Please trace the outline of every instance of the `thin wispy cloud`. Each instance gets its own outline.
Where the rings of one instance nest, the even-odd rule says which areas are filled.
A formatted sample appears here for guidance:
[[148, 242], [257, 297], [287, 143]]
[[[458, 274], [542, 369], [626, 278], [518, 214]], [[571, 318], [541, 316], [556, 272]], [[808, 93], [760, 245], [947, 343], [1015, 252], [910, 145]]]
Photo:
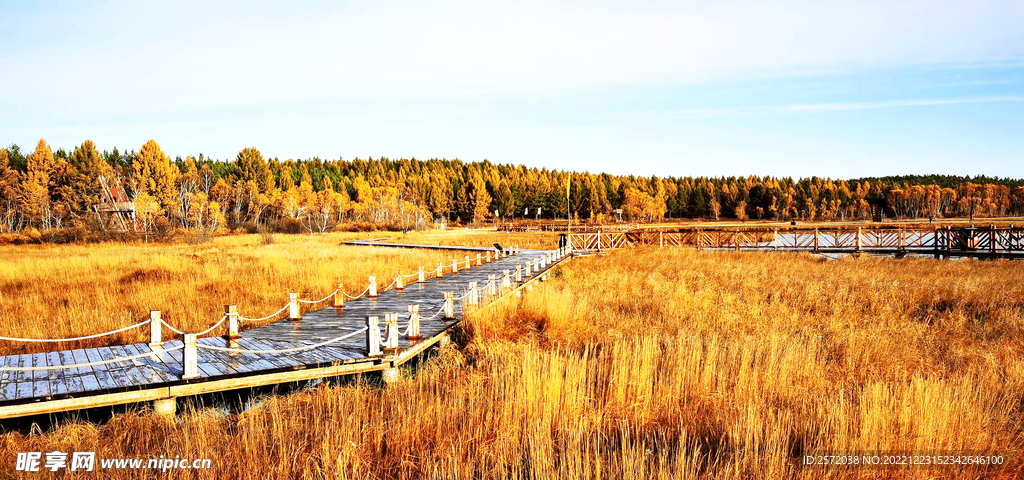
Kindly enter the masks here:
[[819, 113], [913, 107], [922, 107], [967, 104], [1024, 102], [1024, 96], [989, 96], [946, 99], [929, 99], [897, 100], [874, 102], [847, 102], [796, 104], [773, 106], [752, 106], [721, 108], [711, 108], [689, 109], [680, 111], [672, 118], [681, 119], [693, 119], [785, 114], [792, 113]]

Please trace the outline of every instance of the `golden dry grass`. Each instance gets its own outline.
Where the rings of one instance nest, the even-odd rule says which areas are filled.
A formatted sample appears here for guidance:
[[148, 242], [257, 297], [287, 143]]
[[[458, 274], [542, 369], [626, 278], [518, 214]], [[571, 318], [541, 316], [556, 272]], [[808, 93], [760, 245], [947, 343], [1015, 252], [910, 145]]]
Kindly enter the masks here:
[[[819, 450], [972, 450], [1008, 455], [1016, 462], [1006, 478], [1021, 474], [1024, 437], [1024, 290], [1018, 263], [865, 258], [830, 262], [802, 255], [640, 249], [573, 260], [527, 296], [476, 313], [466, 325], [465, 348], [445, 348], [426, 367], [386, 388], [364, 385], [319, 388], [285, 397], [275, 397], [243, 414], [225, 416], [208, 409], [182, 416], [174, 425], [139, 413], [122, 415], [102, 426], [74, 422], [43, 435], [4, 434], [0, 455], [12, 462], [17, 451], [97, 450], [100, 456], [149, 458], [155, 455], [212, 458], [214, 467], [203, 478], [757, 478], [902, 477], [906, 472], [854, 472], [843, 475], [798, 468], [794, 462], [804, 453]], [[972, 476], [949, 470], [907, 474], [928, 477]], [[142, 472], [111, 471], [112, 478], [143, 478]], [[191, 472], [177, 471], [169, 478], [191, 478]]]
[[[279, 309], [288, 302], [290, 291], [307, 300], [321, 299], [343, 282], [346, 291], [355, 294], [365, 289], [370, 275], [376, 275], [381, 288], [389, 284], [398, 272], [410, 274], [422, 264], [430, 268], [441, 261], [451, 262], [452, 252], [339, 245], [344, 240], [365, 238], [368, 234], [332, 234], [324, 236], [276, 235], [274, 244], [264, 245], [258, 235], [220, 236], [205, 244], [144, 244], [38, 245], [0, 247], [0, 336], [31, 338], [70, 338], [114, 330], [149, 318], [149, 310], [160, 310], [165, 321], [184, 331], [203, 331], [222, 317], [225, 304], [236, 304], [244, 317], [260, 318]], [[100, 339], [54, 345], [0, 342], [0, 354], [18, 353], [148, 341], [149, 330], [145, 327]]]

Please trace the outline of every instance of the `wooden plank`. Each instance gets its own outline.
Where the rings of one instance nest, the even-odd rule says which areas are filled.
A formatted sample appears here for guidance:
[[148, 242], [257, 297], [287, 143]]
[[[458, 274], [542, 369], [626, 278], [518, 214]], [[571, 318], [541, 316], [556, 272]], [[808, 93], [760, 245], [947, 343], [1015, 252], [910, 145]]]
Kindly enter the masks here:
[[[17, 387], [17, 397], [19, 400], [33, 398], [33, 375], [31, 371], [19, 370], [16, 375]], [[17, 367], [32, 367], [32, 355], [28, 354], [23, 354], [18, 356]]]
[[[49, 382], [49, 374], [52, 372], [48, 370], [36, 370], [31, 372], [33, 380], [33, 396], [40, 398], [48, 397], [50, 395]], [[36, 367], [47, 366], [46, 355], [43, 353], [32, 354], [32, 361], [31, 366]]]
[[[253, 354], [256, 358], [253, 363], [257, 365], [260, 370], [274, 370], [282, 368], [291, 368], [299, 365], [296, 361], [286, 358], [283, 356], [271, 354]], [[239, 340], [240, 348], [251, 350], [269, 350], [275, 348], [252, 338], [243, 338]]]
[[[18, 398], [17, 393], [17, 389], [16, 372], [10, 371], [5, 371], [3, 374], [3, 387], [0, 392], [3, 396], [4, 400], [14, 400]], [[3, 363], [5, 368], [10, 368], [18, 365], [18, 355], [10, 355], [4, 356]]]
[[[119, 388], [124, 388], [132, 385], [132, 381], [124, 370], [120, 367], [119, 363], [109, 363], [102, 366]], [[97, 350], [101, 360], [110, 360], [120, 356], [113, 353], [109, 347], [100, 347]]]
[[[120, 387], [109, 372], [106, 365], [96, 365], [98, 366], [88, 367], [81, 369], [91, 371], [98, 385], [98, 390], [107, 390], [116, 389]], [[102, 357], [97, 349], [72, 350], [76, 363], [87, 363], [91, 362], [102, 361]], [[83, 382], [88, 382], [84, 378]]]
[[[61, 369], [57, 370], [52, 370], [48, 371], [49, 389], [52, 395], [64, 395], [68, 393], [68, 385], [73, 372], [66, 369]], [[63, 366], [59, 352], [46, 352], [46, 357], [47, 365], [54, 366]]]

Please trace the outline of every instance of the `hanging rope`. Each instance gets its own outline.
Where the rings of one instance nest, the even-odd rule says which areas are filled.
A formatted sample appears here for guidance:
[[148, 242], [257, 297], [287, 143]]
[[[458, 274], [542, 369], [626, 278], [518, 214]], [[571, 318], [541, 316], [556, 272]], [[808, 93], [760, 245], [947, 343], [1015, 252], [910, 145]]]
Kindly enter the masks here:
[[276, 311], [262, 318], [250, 318], [240, 315], [239, 314], [239, 319], [241, 320], [254, 322], [257, 321], [262, 321], [273, 317], [288, 309], [292, 305], [290, 301], [288, 304], [281, 308], [281, 310]]
[[365, 290], [361, 293], [355, 296], [348, 295], [348, 294], [343, 292], [344, 296], [350, 299], [356, 299], [360, 298], [369, 293], [369, 285], [366, 290]]
[[119, 333], [143, 326], [150, 323], [153, 319], [149, 319], [130, 326], [115, 330], [81, 337], [54, 339], [38, 339], [11, 337], [6, 337], [0, 336], [0, 340], [16, 342], [49, 343], [65, 342], [92, 339]]
[[130, 361], [145, 357], [150, 357], [164, 353], [183, 349], [185, 345], [125, 357], [121, 357], [100, 361], [84, 363], [53, 366], [27, 367], [0, 367], [0, 372], [27, 371], [35, 371], [54, 370], [78, 368], [82, 368], [109, 364], [113, 363]]
[[361, 329], [342, 336], [336, 337], [326, 341], [311, 345], [287, 349], [255, 350], [219, 347], [215, 346], [198, 344], [196, 348], [236, 353], [257, 354], [275, 354], [290, 353], [314, 349], [344, 340], [369, 330], [365, 327]]
[[306, 300], [299, 299], [297, 300], [301, 303], [308, 304], [314, 304], [323, 302], [333, 297], [339, 290], [335, 290], [323, 298], [319, 300]]

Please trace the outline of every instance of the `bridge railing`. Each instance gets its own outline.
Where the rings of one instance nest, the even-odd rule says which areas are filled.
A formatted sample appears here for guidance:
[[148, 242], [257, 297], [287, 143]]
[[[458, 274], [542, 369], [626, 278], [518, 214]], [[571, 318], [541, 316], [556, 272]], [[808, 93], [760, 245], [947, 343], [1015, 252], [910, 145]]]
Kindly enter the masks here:
[[954, 227], [944, 226], [933, 228], [895, 228], [887, 227], [869, 228], [859, 227], [801, 228], [797, 229], [756, 227], [726, 229], [722, 228], [698, 228], [669, 231], [644, 230], [625, 232], [577, 232], [569, 235], [569, 241], [573, 248], [580, 250], [598, 250], [645, 246], [673, 247], [690, 246], [699, 249], [734, 249], [836, 251], [930, 251], [943, 253], [1012, 254], [1024, 254], [1024, 229], [1012, 227]]

